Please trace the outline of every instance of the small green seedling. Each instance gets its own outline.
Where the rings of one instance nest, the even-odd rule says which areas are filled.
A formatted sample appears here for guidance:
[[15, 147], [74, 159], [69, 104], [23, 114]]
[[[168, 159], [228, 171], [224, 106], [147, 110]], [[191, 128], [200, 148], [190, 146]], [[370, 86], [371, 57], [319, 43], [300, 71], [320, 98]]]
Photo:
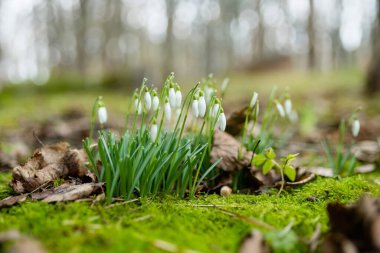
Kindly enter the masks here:
[[294, 160], [298, 154], [290, 154], [280, 159], [280, 163], [275, 160], [276, 156], [275, 151], [271, 148], [267, 148], [264, 154], [258, 154], [253, 157], [252, 161], [253, 165], [257, 166], [262, 168], [262, 171], [264, 175], [268, 173], [271, 169], [275, 169], [281, 174], [281, 178], [282, 182], [280, 190], [278, 194], [280, 194], [283, 189], [285, 182], [284, 174], [285, 175], [287, 176], [289, 180], [294, 181], [296, 178], [296, 171], [294, 167], [290, 164], [292, 160]]

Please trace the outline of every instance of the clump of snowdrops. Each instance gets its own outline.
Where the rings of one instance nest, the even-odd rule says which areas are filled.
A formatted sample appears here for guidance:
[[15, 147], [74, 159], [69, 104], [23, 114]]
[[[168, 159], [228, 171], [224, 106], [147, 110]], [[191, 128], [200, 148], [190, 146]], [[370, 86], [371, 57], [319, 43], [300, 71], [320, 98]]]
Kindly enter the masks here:
[[[211, 164], [209, 158], [214, 130], [218, 128], [224, 132], [226, 125], [226, 120], [221, 103], [214, 93], [210, 93], [198, 84], [183, 98], [181, 88], [175, 81], [173, 72], [166, 80], [160, 92], [156, 87], [146, 85], [147, 80], [145, 78], [140, 88], [134, 92], [132, 103], [133, 113], [128, 115], [125, 130], [119, 138], [109, 130], [100, 130], [97, 145], [93, 145], [92, 132], [89, 138], [84, 140], [83, 145], [89, 158], [89, 165], [96, 175], [100, 182], [105, 182], [107, 200], [111, 202], [113, 197], [121, 197], [128, 199], [138, 196], [151, 196], [162, 193], [167, 194], [171, 193], [183, 197], [187, 196], [193, 197], [202, 182], [216, 166], [218, 162]], [[107, 113], [103, 100], [100, 96], [95, 102], [93, 109], [92, 120], [93, 126], [98, 111], [99, 123], [103, 126], [107, 120]], [[191, 131], [185, 131], [189, 124], [192, 124]]]

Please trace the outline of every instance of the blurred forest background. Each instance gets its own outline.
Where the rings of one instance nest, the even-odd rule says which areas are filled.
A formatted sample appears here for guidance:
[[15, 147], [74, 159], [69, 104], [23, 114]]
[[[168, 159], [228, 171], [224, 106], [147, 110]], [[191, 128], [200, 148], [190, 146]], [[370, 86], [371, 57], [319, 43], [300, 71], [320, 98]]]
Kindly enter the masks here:
[[380, 14], [378, 1], [372, 0], [214, 0], [56, 0], [50, 1], [38, 0], [0, 0], [0, 87], [13, 83], [32, 82], [39, 86], [55, 79], [72, 77], [78, 84], [87, 85], [103, 83], [119, 85], [138, 84], [144, 76], [156, 82], [162, 81], [173, 70], [180, 79], [196, 81], [210, 72], [222, 77], [237, 71], [257, 71], [281, 69], [291, 69], [322, 72], [351, 67], [359, 68], [367, 72], [367, 91], [379, 90], [380, 60], [379, 31]]

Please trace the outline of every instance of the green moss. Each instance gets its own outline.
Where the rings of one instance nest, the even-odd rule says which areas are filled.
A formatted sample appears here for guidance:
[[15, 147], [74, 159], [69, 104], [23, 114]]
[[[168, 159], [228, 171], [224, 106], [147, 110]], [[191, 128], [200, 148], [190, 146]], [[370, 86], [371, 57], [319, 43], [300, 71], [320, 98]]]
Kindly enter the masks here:
[[[323, 232], [328, 229], [328, 219], [325, 206], [330, 202], [338, 201], [345, 203], [356, 201], [362, 194], [368, 193], [376, 196], [380, 195], [380, 187], [369, 181], [379, 175], [373, 174], [364, 176], [356, 176], [339, 180], [319, 178], [309, 184], [285, 192], [278, 197], [274, 194], [265, 194], [257, 196], [247, 195], [232, 195], [226, 198], [216, 195], [202, 196], [192, 200], [181, 200], [173, 196], [161, 197], [153, 199], [142, 199], [140, 203], [133, 203], [107, 208], [102, 204], [97, 204], [93, 206], [89, 203], [61, 203], [53, 205], [40, 202], [28, 202], [18, 206], [0, 210], [0, 230], [4, 231], [12, 228], [18, 229], [24, 233], [37, 237], [52, 252], [134, 252], [162, 252], [152, 244], [154, 240], [162, 240], [173, 243], [184, 249], [191, 249], [203, 252], [236, 252], [242, 237], [254, 228], [262, 229], [235, 217], [230, 216], [213, 207], [202, 207], [198, 205], [210, 204], [221, 205], [223, 209], [262, 220], [280, 230], [293, 221], [293, 230], [298, 236], [309, 238], [314, 231], [317, 223], [321, 223]], [[0, 190], [0, 195], [4, 196], [10, 190], [2, 186]], [[305, 248], [297, 242], [297, 251], [302, 252]], [[10, 176], [0, 176], [2, 181]]]

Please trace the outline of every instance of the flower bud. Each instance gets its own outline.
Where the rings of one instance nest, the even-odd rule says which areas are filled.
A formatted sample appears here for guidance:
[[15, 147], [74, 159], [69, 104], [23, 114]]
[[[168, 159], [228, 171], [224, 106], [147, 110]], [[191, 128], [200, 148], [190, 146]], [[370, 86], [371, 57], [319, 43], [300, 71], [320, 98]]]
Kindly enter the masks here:
[[166, 99], [164, 107], [165, 119], [168, 121], [170, 121], [171, 117], [171, 107], [169, 103], [168, 99]]
[[256, 92], [254, 92], [252, 97], [250, 103], [249, 107], [252, 109], [254, 108], [257, 102], [258, 97], [258, 93]]
[[145, 103], [145, 107], [147, 111], [149, 111], [151, 107], [152, 101], [151, 96], [148, 89], [146, 88], [144, 96]]
[[102, 125], [106, 123], [107, 119], [107, 111], [103, 103], [98, 109], [98, 113], [99, 123]]
[[159, 99], [157, 95], [158, 94], [154, 94], [153, 96], [152, 103], [152, 110], [155, 111], [158, 109], [159, 105]]
[[219, 128], [221, 131], [225, 131], [226, 125], [226, 119], [225, 114], [222, 108], [221, 111], [221, 112], [218, 118], [218, 120], [217, 125], [218, 123]]
[[193, 115], [196, 119], [199, 115], [199, 108], [198, 99], [195, 97], [192, 102], [192, 109]]
[[206, 102], [204, 96], [203, 97], [203, 92], [201, 92], [198, 101], [199, 116], [203, 118], [205, 116], [206, 110]]
[[283, 106], [277, 101], [275, 101], [275, 102], [279, 115], [284, 118], [285, 116], [285, 112]]
[[134, 103], [135, 108], [139, 116], [140, 114], [141, 116], [142, 111], [142, 107], [141, 102], [138, 98], [135, 98]]
[[360, 121], [358, 119], [354, 119], [353, 123], [352, 124], [352, 134], [355, 138], [356, 137], [359, 135], [360, 129]]
[[175, 97], [176, 97], [175, 101], [176, 99], [176, 107], [179, 108], [181, 107], [182, 99], [182, 94], [180, 90], [179, 85], [177, 85], [176, 88]]
[[214, 104], [214, 105], [211, 112], [211, 116], [215, 118], [216, 117], [217, 117], [220, 105], [218, 104], [220, 103], [218, 103]]
[[157, 123], [156, 125], [156, 120], [154, 120], [150, 130], [150, 136], [152, 141], [155, 142], [157, 138], [158, 128]]
[[174, 88], [173, 88], [171, 84], [171, 87], [169, 89], [169, 102], [171, 107], [175, 108], [177, 102], [176, 101], [176, 96]]
[[285, 111], [286, 115], [291, 116], [292, 110], [292, 103], [290, 99], [288, 98], [287, 98], [284, 103]]

